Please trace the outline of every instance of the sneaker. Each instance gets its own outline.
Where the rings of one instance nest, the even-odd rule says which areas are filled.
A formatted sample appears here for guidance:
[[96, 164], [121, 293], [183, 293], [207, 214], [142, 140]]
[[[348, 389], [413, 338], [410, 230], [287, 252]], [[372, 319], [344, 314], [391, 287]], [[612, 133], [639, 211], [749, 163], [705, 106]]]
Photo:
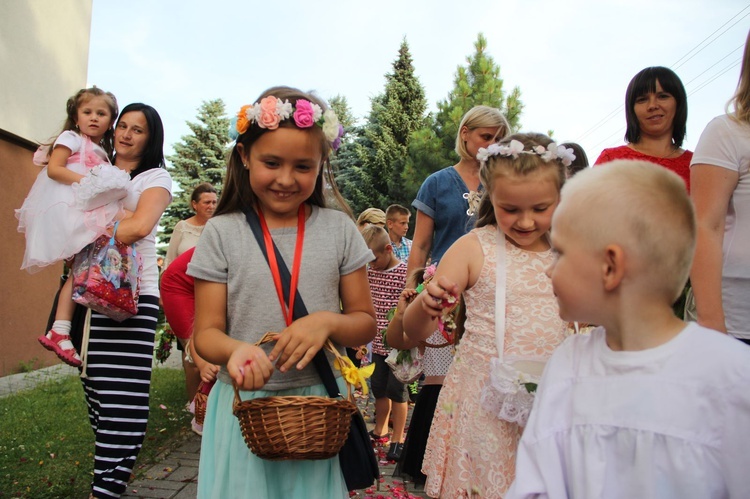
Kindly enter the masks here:
[[393, 461], [395, 462], [399, 460], [403, 449], [403, 443], [391, 442], [386, 458], [389, 461]]
[[419, 380], [416, 381], [408, 385], [409, 396], [411, 403], [415, 403], [418, 395], [419, 387]]
[[53, 352], [65, 363], [74, 367], [77, 367], [81, 366], [82, 362], [72, 343], [69, 335], [63, 335], [59, 334], [52, 328], [47, 334], [39, 337], [38, 340], [42, 346], [48, 350]]
[[195, 418], [193, 418], [191, 422], [191, 428], [193, 432], [200, 436], [202, 436], [203, 430], [203, 425], [201, 425], [197, 423]]

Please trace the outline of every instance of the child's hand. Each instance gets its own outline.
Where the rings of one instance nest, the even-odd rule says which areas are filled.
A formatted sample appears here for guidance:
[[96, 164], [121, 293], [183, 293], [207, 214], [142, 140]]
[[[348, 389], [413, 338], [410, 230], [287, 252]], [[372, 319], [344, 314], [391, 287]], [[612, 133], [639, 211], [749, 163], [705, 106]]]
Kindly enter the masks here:
[[397, 306], [397, 312], [403, 313], [406, 308], [413, 300], [419, 293], [413, 288], [406, 288], [400, 293], [399, 300]]
[[200, 368], [200, 374], [201, 380], [205, 383], [209, 383], [215, 380], [219, 371], [219, 366], [206, 362]]
[[319, 319], [320, 315], [314, 313], [297, 320], [280, 333], [276, 344], [269, 356], [270, 362], [275, 362], [276, 366], [281, 372], [285, 372], [294, 367], [299, 370], [304, 368], [324, 345], [330, 334], [330, 329]]
[[262, 349], [256, 345], [243, 344], [232, 353], [227, 363], [227, 368], [230, 376], [239, 387], [244, 390], [257, 390], [262, 388], [271, 376], [273, 372], [273, 365]]
[[458, 294], [458, 286], [447, 278], [442, 276], [436, 281], [433, 279], [425, 288], [425, 292], [422, 301], [423, 310], [429, 315], [433, 317], [437, 317], [442, 316], [443, 309], [453, 307], [456, 302]]

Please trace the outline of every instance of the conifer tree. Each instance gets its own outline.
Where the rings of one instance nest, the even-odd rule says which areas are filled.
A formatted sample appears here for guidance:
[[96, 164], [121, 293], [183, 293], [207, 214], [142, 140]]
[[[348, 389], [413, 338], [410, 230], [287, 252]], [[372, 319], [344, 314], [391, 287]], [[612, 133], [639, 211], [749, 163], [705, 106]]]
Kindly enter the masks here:
[[360, 180], [372, 186], [372, 192], [364, 194], [369, 197], [369, 206], [385, 209], [389, 204], [398, 203], [409, 207], [411, 200], [404, 188], [403, 176], [405, 168], [408, 144], [413, 132], [423, 127], [425, 123], [426, 100], [424, 89], [415, 74], [408, 45], [404, 38], [399, 49], [398, 58], [394, 61], [392, 73], [387, 74], [384, 93], [372, 99], [371, 110], [368, 120], [361, 138], [358, 142], [362, 169]]
[[409, 153], [409, 163], [406, 176], [406, 185], [421, 184], [426, 175], [457, 162], [458, 157], [454, 150], [456, 137], [461, 119], [468, 110], [477, 105], [484, 105], [499, 108], [509, 121], [512, 130], [517, 130], [520, 126], [520, 116], [523, 109], [520, 89], [516, 87], [506, 94], [503, 80], [500, 76], [500, 67], [486, 51], [488, 42], [481, 32], [474, 45], [475, 53], [467, 58], [466, 66], [458, 66], [454, 81], [454, 86], [446, 99], [437, 103], [438, 111], [432, 118], [430, 129], [424, 129], [415, 134]]
[[220, 194], [226, 169], [226, 156], [227, 152], [229, 119], [225, 115], [225, 105], [221, 99], [203, 101], [198, 110], [197, 122], [186, 122], [192, 133], [181, 138], [181, 142], [174, 145], [175, 154], [167, 158], [171, 164], [169, 170], [172, 178], [179, 190], [175, 189], [173, 201], [166, 210], [160, 224], [167, 241], [171, 235], [174, 225], [179, 221], [193, 216], [190, 200], [193, 188], [199, 183], [210, 182]]

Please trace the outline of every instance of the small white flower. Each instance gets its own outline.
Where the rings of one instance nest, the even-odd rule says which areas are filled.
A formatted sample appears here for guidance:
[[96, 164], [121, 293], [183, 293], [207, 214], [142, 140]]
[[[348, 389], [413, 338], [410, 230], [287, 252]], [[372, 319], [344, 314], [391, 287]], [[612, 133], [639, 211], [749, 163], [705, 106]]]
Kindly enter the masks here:
[[259, 117], [260, 117], [261, 109], [260, 103], [256, 103], [252, 106], [247, 108], [246, 113], [246, 118], [251, 122], [255, 121], [256, 123]]
[[517, 159], [519, 154], [523, 152], [524, 148], [523, 143], [517, 140], [513, 139], [507, 147], [507, 154], [502, 155], [511, 155], [515, 159]]
[[279, 116], [280, 116], [281, 120], [286, 120], [291, 116], [293, 111], [293, 107], [291, 103], [287, 100], [282, 101], [279, 99], [277, 100], [276, 111]]
[[479, 148], [476, 157], [480, 162], [486, 162], [490, 155], [492, 155], [489, 150], [489, 148]]
[[537, 152], [545, 162], [556, 160], [557, 156], [557, 145], [553, 142], [547, 146], [546, 150], [540, 146], [541, 151], [537, 151]]
[[339, 121], [337, 116], [334, 111], [329, 109], [323, 113], [324, 122], [322, 126], [322, 130], [326, 138], [330, 142], [332, 142], [338, 138], [339, 130]]
[[311, 104], [313, 111], [313, 119], [316, 123], [319, 121], [323, 114], [322, 108], [318, 105], [314, 103], [311, 103]]
[[573, 148], [558, 147], [557, 152], [558, 158], [560, 158], [563, 165], [567, 167], [571, 165], [576, 158]]

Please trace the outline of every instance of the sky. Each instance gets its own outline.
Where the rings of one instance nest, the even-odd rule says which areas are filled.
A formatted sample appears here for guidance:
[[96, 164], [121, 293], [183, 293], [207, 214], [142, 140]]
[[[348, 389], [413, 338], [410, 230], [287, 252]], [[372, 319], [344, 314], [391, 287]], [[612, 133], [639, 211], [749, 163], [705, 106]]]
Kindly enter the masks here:
[[408, 43], [417, 77], [425, 89], [429, 112], [450, 94], [458, 65], [465, 65], [480, 31], [487, 39], [487, 52], [500, 67], [505, 91], [519, 86], [524, 107], [520, 131], [553, 132], [557, 142], [576, 141], [584, 147], [592, 164], [603, 148], [623, 145], [625, 128], [624, 97], [628, 81], [643, 68], [657, 65], [670, 67], [681, 77], [688, 94], [688, 125], [684, 147], [693, 150], [706, 123], [723, 112], [737, 85], [743, 48], [750, 26], [750, 1], [741, 0], [382, 0], [373, 3], [354, 0], [157, 0], [132, 0], [125, 2], [94, 0], [87, 83], [115, 93], [121, 108], [132, 102], [144, 102], [157, 108], [165, 124], [165, 153], [173, 154], [173, 145], [190, 132], [186, 122], [196, 122], [197, 111], [203, 101], [221, 98], [232, 115], [243, 105], [253, 103], [268, 86], [287, 85], [315, 91], [324, 98], [340, 95], [346, 97], [355, 117], [362, 123], [370, 110], [371, 99], [382, 92], [403, 38]]

